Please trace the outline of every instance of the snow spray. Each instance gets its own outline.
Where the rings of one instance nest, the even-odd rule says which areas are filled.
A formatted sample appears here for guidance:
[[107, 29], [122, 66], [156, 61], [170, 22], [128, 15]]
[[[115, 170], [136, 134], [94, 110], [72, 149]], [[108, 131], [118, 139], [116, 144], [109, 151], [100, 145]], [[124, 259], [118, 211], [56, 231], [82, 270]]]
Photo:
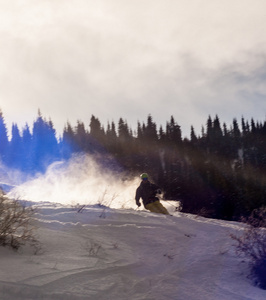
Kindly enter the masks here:
[[120, 173], [115, 172], [106, 167], [92, 156], [83, 154], [85, 155], [75, 155], [70, 160], [61, 162], [56, 162], [49, 166], [45, 174], [40, 174], [33, 179], [25, 182], [10, 191], [8, 196], [13, 198], [37, 202], [52, 202], [70, 205], [93, 205], [98, 204], [113, 208], [135, 208], [135, 191], [139, 183], [139, 178], [127, 179]]

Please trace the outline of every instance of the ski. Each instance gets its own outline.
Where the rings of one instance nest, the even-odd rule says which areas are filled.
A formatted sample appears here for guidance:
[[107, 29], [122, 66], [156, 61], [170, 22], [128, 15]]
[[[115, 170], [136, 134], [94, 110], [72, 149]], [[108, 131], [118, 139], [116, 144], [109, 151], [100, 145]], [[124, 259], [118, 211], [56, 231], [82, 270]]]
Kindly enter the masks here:
[[83, 205], [78, 209], [77, 213], [81, 213], [85, 207], [87, 205]]

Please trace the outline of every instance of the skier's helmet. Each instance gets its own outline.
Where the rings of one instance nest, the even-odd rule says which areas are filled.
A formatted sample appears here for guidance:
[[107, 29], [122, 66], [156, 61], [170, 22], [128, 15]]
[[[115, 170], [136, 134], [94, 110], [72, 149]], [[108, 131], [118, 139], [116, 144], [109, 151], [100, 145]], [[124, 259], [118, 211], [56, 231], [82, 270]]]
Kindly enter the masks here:
[[147, 180], [148, 178], [148, 174], [146, 173], [142, 173], [140, 176], [142, 180]]

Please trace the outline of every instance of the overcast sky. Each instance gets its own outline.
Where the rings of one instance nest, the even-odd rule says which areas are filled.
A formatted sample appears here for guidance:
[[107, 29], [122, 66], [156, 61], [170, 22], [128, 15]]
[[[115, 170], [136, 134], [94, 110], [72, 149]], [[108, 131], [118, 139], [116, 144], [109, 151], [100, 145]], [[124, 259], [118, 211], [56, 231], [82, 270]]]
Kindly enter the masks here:
[[205, 124], [209, 115], [214, 117], [218, 113], [221, 123], [225, 122], [230, 126], [234, 117], [240, 121], [242, 116], [246, 119], [265, 120], [266, 110], [266, 0], [85, 0], [0, 0], [0, 106], [8, 128], [14, 121], [21, 128], [27, 123], [31, 126], [36, 117], [39, 108], [46, 119], [51, 118], [58, 133], [62, 132], [64, 126], [68, 120], [75, 127], [77, 120], [83, 121], [88, 129], [91, 115], [95, 115], [105, 127], [108, 121], [117, 123], [121, 116], [134, 130], [137, 126], [137, 121], [145, 122], [150, 113], [156, 123], [164, 127], [172, 115], [180, 126], [184, 137], [190, 135], [190, 125], [194, 126], [197, 134], [201, 134], [201, 126]]

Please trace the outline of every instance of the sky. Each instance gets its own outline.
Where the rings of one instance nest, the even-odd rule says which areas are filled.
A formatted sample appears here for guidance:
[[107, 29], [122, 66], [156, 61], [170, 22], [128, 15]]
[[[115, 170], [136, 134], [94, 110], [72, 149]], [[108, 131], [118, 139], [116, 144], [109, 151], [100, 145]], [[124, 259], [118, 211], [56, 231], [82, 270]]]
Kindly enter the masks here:
[[146, 123], [148, 115], [152, 116], [159, 129], [160, 124], [164, 128], [172, 115], [181, 127], [183, 137], [190, 135], [190, 129], [193, 124], [196, 134], [201, 134], [201, 127], [205, 126], [209, 115], [213, 117], [217, 114], [222, 122], [230, 126], [234, 118], [265, 122], [266, 103], [265, 99], [266, 89], [265, 81], [266, 75], [266, 0], [136, 0], [132, 1], [116, 0], [55, 0], [38, 1], [30, 0], [0, 0], [0, 105], [8, 130], [14, 122], [22, 129], [27, 122], [31, 126], [37, 117], [39, 108], [46, 120], [51, 119], [59, 136], [68, 121], [75, 127], [78, 120], [82, 121], [88, 130], [92, 114], [98, 118], [103, 126], [113, 121], [117, 124], [120, 118], [124, 119], [134, 131], [137, 127], [137, 122]]

